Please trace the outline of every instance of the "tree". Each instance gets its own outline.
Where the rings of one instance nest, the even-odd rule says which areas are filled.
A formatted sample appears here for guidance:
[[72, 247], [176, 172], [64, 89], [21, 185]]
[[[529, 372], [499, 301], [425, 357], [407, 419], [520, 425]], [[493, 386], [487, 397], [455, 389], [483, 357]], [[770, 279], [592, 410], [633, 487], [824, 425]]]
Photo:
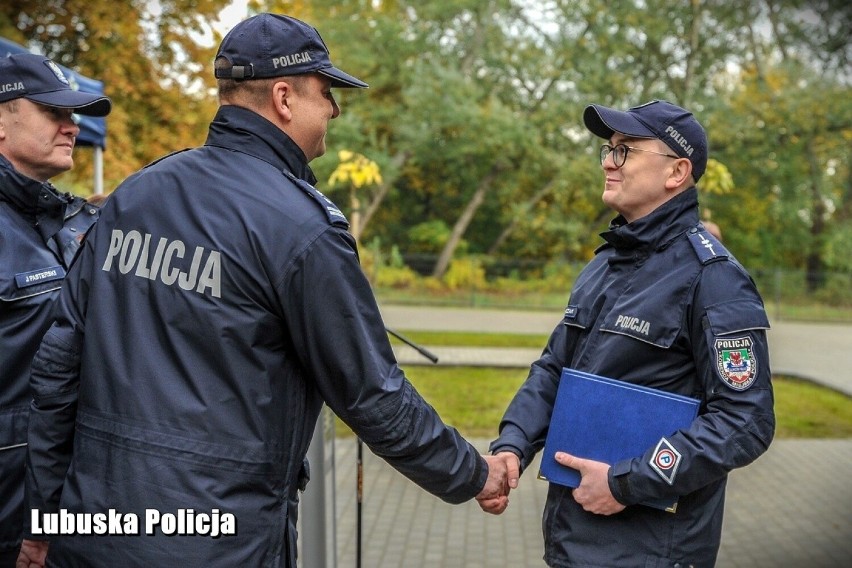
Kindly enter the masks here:
[[710, 128], [717, 133], [716, 153], [723, 155], [736, 181], [738, 204], [733, 214], [726, 217], [740, 246], [762, 266], [805, 267], [807, 290], [814, 291], [821, 287], [826, 266], [825, 257], [833, 249], [829, 243], [844, 243], [841, 233], [849, 201], [848, 182], [852, 133], [852, 108], [850, 104], [849, 73], [836, 73], [839, 62], [848, 61], [848, 45], [836, 50], [827, 38], [849, 33], [848, 26], [836, 28], [837, 22], [849, 21], [849, 6], [829, 14], [825, 2], [809, 3], [768, 1], [755, 6], [767, 14], [770, 26], [761, 28], [757, 16], [743, 21], [749, 40], [748, 55], [740, 73], [718, 88], [721, 96]]
[[[604, 9], [592, 0], [355, 0], [253, 1], [250, 8], [291, 14], [319, 27], [336, 65], [370, 82], [370, 90], [336, 90], [343, 113], [328, 130], [328, 154], [310, 164], [320, 180], [327, 180], [338, 165], [337, 152], [346, 149], [371, 157], [382, 171], [384, 182], [361, 191], [361, 201], [368, 204], [361, 223], [362, 239], [377, 239], [406, 253], [423, 248], [424, 232], [439, 256], [430, 271], [439, 277], [455, 255], [485, 253], [540, 261], [589, 259], [612, 213], [601, 203], [601, 173], [596, 154], [600, 142], [582, 126], [582, 111], [589, 102], [624, 108], [658, 97], [692, 109], [707, 128], [712, 156], [730, 176], [734, 191], [717, 191], [721, 179], [710, 169], [698, 186], [701, 204], [724, 229], [726, 245], [752, 267], [807, 267], [815, 275], [827, 268], [848, 270], [852, 187], [850, 172], [850, 5], [839, 0], [762, 0], [758, 2], [638, 0], [611, 0]], [[0, 33], [40, 49], [90, 76], [104, 79], [117, 108], [109, 118], [108, 176], [116, 180], [165, 152], [200, 143], [215, 106], [209, 65], [192, 66], [191, 61], [210, 63], [217, 40], [206, 24], [228, 0], [161, 0], [162, 13], [150, 14], [143, 1], [118, 8], [105, 0], [91, 2], [14, 0], [0, 7]], [[348, 203], [348, 187], [320, 187], [330, 198]], [[90, 180], [90, 173], [78, 166], [71, 175]]]
[[747, 217], [729, 217], [738, 232], [749, 233], [754, 219], [763, 217], [773, 221], [774, 229], [761, 222], [756, 223], [759, 232], [768, 232], [765, 238], [758, 241], [764, 255], [764, 265], [802, 266], [807, 269], [809, 290], [813, 291], [820, 286], [825, 246], [843, 215], [848, 199], [848, 176], [852, 135], [852, 106], [848, 103], [850, 90], [797, 64], [790, 65], [764, 66], [763, 79], [754, 72], [746, 71], [736, 93], [731, 96], [727, 111], [723, 110], [714, 123], [716, 131], [730, 133], [718, 149], [732, 169], [741, 202], [746, 201], [746, 206], [739, 208]]
[[466, 242], [469, 251], [542, 259], [587, 259], [598, 241], [596, 234], [612, 215], [600, 202], [601, 176], [595, 153], [600, 142], [584, 130], [581, 117], [584, 105], [594, 102], [622, 108], [660, 97], [692, 109], [707, 128], [711, 151], [736, 189], [723, 193], [712, 170], [698, 185], [702, 205], [725, 230], [726, 245], [756, 266], [810, 266], [814, 274], [824, 267], [818, 258], [847, 242], [837, 230], [850, 211], [848, 157], [849, 5], [835, 0], [764, 0], [758, 2], [635, 0], [612, 0], [605, 8], [589, 0], [500, 1], [446, 0], [378, 2], [320, 0], [280, 3], [275, 6], [308, 10], [343, 58], [373, 85], [366, 96], [349, 99], [341, 124], [333, 125], [331, 137], [344, 139], [350, 148], [366, 148], [384, 166], [395, 156], [406, 155], [368, 230], [405, 249], [414, 246], [406, 228], [439, 222], [451, 232], [433, 272], [439, 276], [458, 242]]
[[358, 195], [359, 190], [374, 185], [379, 185], [383, 183], [379, 167], [375, 162], [360, 154], [345, 150], [338, 152], [339, 163], [330, 177], [328, 182], [330, 186], [341, 185], [348, 187], [350, 202], [352, 209], [350, 221], [350, 231], [356, 240], [360, 239], [362, 229], [361, 214], [361, 201]]
[[[107, 119], [107, 151], [104, 158], [105, 187], [112, 188], [133, 171], [163, 154], [202, 143], [216, 104], [210, 90], [213, 85], [212, 61], [219, 38], [208, 25], [229, 0], [160, 0], [158, 13], [151, 12], [148, 2], [114, 2], [110, 0], [50, 0], [9, 0], [0, 6], [0, 34], [44, 54], [62, 64], [104, 82], [106, 94], [113, 100], [113, 111]], [[75, 154], [78, 166], [56, 180], [58, 184], [81, 185], [92, 177], [91, 161], [87, 153]], [[208, 37], [207, 45], [199, 45], [203, 35]]]

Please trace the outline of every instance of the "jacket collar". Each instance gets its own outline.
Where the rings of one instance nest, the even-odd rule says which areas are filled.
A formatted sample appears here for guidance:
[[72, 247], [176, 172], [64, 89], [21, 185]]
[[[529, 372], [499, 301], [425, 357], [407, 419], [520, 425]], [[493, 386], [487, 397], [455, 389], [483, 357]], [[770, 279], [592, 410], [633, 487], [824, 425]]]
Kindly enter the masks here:
[[609, 230], [601, 233], [601, 237], [607, 242], [598, 249], [598, 251], [611, 246], [619, 250], [632, 250], [641, 248], [658, 249], [666, 246], [676, 237], [699, 223], [697, 190], [694, 186], [674, 197], [647, 215], [628, 224], [624, 217], [620, 215], [611, 222]]
[[70, 196], [62, 195], [48, 182], [41, 182], [33, 179], [17, 171], [8, 159], [0, 154], [0, 201], [8, 203], [37, 230], [46, 242], [58, 232], [63, 225], [67, 204], [71, 201]]
[[209, 133], [205, 145], [221, 147], [249, 154], [265, 161], [280, 169], [289, 171], [298, 178], [315, 185], [317, 180], [309, 166], [305, 155], [295, 142], [277, 127], [260, 115], [248, 109], [231, 105], [225, 105], [220, 107], [209, 128]]

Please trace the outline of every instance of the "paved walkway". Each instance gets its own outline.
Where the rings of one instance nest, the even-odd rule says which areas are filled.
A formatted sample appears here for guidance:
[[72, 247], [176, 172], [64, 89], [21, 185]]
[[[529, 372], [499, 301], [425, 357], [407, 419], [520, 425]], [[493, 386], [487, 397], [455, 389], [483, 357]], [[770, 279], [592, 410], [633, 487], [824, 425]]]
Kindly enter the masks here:
[[[852, 440], [783, 440], [775, 442], [768, 452], [751, 465], [730, 473], [718, 568], [840, 568], [852, 565], [852, 506]], [[536, 464], [522, 477], [520, 487], [512, 493], [508, 510], [501, 516], [484, 515], [474, 501], [455, 506], [446, 504], [411, 483], [366, 449], [364, 453], [363, 539], [362, 566], [368, 568], [544, 568], [541, 518], [548, 484], [535, 478]], [[335, 443], [337, 493], [337, 567], [355, 568], [356, 564], [355, 440], [338, 438]], [[484, 453], [489, 440], [472, 440]]]
[[[816, 382], [852, 396], [852, 325], [807, 323], [774, 321], [768, 334], [772, 370], [774, 374], [794, 376]], [[492, 310], [403, 306], [386, 306], [381, 309], [386, 325], [393, 330], [468, 331], [480, 332], [485, 331], [548, 335], [561, 320], [561, 313], [541, 311], [529, 312], [510, 310]], [[439, 359], [439, 364], [456, 365], [461, 364], [499, 366], [527, 366], [538, 358], [543, 346], [535, 349], [478, 348], [474, 349], [443, 347], [429, 348]], [[397, 353], [401, 364], [406, 365], [432, 364], [409, 347], [401, 346]]]
[[[776, 440], [765, 455], [749, 466], [730, 473], [718, 568], [826, 568], [852, 565], [852, 439], [833, 440]], [[451, 506], [420, 490], [365, 448], [364, 455], [364, 502], [362, 508], [363, 546], [361, 567], [370, 568], [409, 568], [544, 567], [541, 520], [547, 484], [534, 478], [535, 463], [512, 494], [510, 508], [500, 517], [482, 514], [475, 502]], [[809, 379], [852, 395], [852, 326], [805, 324], [777, 322], [769, 334], [773, 371]], [[382, 309], [386, 324], [393, 330], [487, 330], [547, 334], [559, 320], [559, 313], [402, 307], [388, 306]], [[338, 439], [333, 442], [335, 467], [336, 567], [356, 567], [355, 439]], [[439, 364], [501, 365], [526, 367], [538, 356], [540, 349], [469, 349], [437, 347], [429, 349], [439, 357]], [[431, 363], [411, 349], [402, 346], [396, 350], [402, 366]], [[471, 440], [483, 453], [490, 440]], [[308, 559], [302, 559], [304, 568], [313, 568]]]

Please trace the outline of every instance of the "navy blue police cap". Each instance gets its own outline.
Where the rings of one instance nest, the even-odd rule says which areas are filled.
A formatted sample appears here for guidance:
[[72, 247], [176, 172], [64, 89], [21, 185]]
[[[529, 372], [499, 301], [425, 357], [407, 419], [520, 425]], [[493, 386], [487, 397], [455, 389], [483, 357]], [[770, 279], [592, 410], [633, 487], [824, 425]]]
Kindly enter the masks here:
[[43, 105], [71, 110], [79, 115], [102, 117], [108, 115], [111, 110], [111, 100], [104, 95], [83, 92], [74, 89], [60, 67], [50, 59], [44, 56], [30, 53], [19, 53], [0, 58], [0, 103], [20, 98], [24, 98]]
[[667, 101], [656, 100], [622, 111], [595, 104], [590, 105], [585, 108], [583, 117], [585, 125], [596, 136], [609, 140], [615, 132], [634, 138], [655, 138], [661, 140], [675, 152], [678, 156], [689, 159], [692, 164], [692, 174], [695, 182], [704, 174], [707, 162], [708, 148], [706, 133], [692, 113]]
[[318, 73], [330, 78], [333, 87], [344, 88], [367, 88], [368, 84], [332, 66], [328, 49], [317, 30], [304, 22], [288, 16], [262, 12], [239, 23], [222, 40], [216, 58], [225, 58], [232, 66], [214, 69], [216, 78], [244, 80]]

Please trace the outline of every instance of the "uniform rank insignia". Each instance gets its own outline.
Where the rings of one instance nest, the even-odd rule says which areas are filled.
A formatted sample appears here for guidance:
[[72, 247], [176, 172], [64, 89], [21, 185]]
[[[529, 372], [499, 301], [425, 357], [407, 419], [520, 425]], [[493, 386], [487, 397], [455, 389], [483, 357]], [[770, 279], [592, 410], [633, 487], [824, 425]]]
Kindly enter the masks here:
[[324, 208], [330, 222], [349, 227], [349, 223], [342, 211], [328, 198], [321, 192], [307, 182], [295, 176], [290, 172], [286, 170], [281, 171], [300, 188], [310, 196]]
[[716, 338], [715, 343], [716, 361], [717, 371], [724, 382], [731, 388], [738, 391], [743, 391], [750, 387], [756, 378], [757, 364], [753, 349], [753, 342], [750, 337], [746, 336], [741, 338], [722, 339]]
[[653, 454], [649, 464], [669, 485], [673, 484], [677, 470], [682, 458], [681, 454], [664, 438], [661, 438]]

